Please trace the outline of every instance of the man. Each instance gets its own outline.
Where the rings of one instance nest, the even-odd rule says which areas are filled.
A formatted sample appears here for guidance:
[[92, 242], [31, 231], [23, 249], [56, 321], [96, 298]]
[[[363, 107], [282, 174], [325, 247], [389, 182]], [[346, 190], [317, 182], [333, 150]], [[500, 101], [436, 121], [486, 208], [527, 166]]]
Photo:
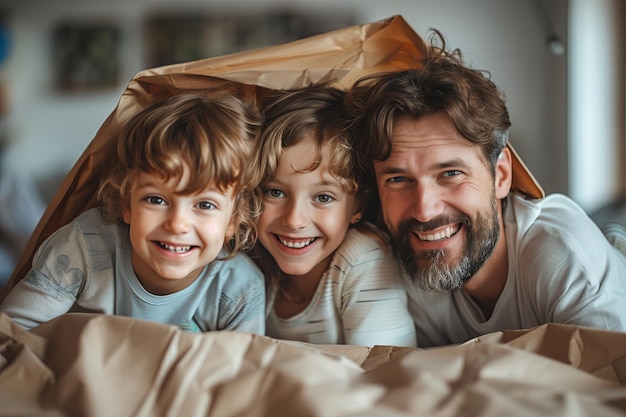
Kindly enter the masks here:
[[363, 165], [362, 186], [376, 190], [380, 205], [379, 224], [388, 231], [404, 269], [411, 312], [417, 328], [418, 344], [422, 347], [461, 343], [483, 334], [510, 329], [525, 329], [550, 322], [626, 331], [626, 256], [614, 248], [582, 209], [566, 196], [557, 194], [546, 197], [508, 142], [509, 115], [497, 88], [482, 72], [464, 66], [459, 53], [447, 52], [441, 36], [441, 47], [429, 46], [425, 57], [415, 69], [366, 77], [355, 83], [348, 104], [355, 117], [355, 144]]

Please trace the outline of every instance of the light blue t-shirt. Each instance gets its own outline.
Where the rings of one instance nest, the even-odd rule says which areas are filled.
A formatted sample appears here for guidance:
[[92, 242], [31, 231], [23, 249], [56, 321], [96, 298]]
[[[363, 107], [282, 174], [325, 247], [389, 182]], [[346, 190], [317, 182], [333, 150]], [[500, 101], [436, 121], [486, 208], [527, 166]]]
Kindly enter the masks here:
[[[35, 254], [31, 270], [11, 291], [0, 306], [0, 310], [9, 316], [23, 328], [29, 329], [64, 313], [74, 311], [86, 311], [139, 318], [174, 325], [188, 331], [234, 330], [261, 334], [265, 334], [265, 289], [263, 274], [246, 255], [240, 254], [229, 260], [216, 260], [207, 265], [192, 285], [180, 291], [166, 295], [154, 295], [144, 289], [135, 275], [131, 260], [131, 248], [127, 224], [106, 224], [102, 220], [97, 209], [91, 209], [82, 214], [71, 223], [59, 229], [42, 244]], [[223, 251], [218, 258], [225, 256]]]

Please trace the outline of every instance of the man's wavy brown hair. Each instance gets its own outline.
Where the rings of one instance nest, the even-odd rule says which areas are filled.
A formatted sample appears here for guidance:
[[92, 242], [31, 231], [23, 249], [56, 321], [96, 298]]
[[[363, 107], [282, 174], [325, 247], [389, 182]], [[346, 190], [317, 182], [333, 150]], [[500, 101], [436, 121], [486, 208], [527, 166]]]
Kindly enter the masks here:
[[406, 116], [415, 119], [438, 112], [444, 112], [449, 116], [458, 132], [468, 141], [480, 146], [494, 176], [497, 158], [507, 142], [510, 123], [508, 111], [502, 94], [491, 80], [489, 72], [473, 69], [463, 64], [461, 52], [457, 49], [448, 52], [444, 37], [437, 31], [433, 31], [423, 57], [410, 69], [366, 76], [357, 81], [349, 92], [345, 102], [352, 121], [352, 141], [359, 157], [359, 183], [370, 191], [376, 187], [373, 171], [373, 161], [387, 159], [391, 153], [394, 123], [400, 118]]

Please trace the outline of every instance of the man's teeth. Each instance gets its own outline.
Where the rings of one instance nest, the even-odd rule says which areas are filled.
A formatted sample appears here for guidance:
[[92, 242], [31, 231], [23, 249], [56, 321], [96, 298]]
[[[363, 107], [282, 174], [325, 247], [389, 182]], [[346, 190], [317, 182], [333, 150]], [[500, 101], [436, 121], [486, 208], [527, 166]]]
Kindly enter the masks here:
[[300, 241], [295, 242], [286, 240], [281, 237], [279, 237], [280, 242], [284, 245], [290, 248], [294, 248], [299, 249], [309, 245], [310, 244], [315, 240], [315, 238], [311, 238], [306, 240]]
[[174, 252], [185, 252], [190, 250], [191, 246], [172, 246], [161, 242], [161, 247], [169, 251]]
[[459, 228], [458, 226], [453, 227], [449, 226], [443, 230], [435, 233], [427, 234], [420, 233], [416, 233], [420, 240], [431, 241], [436, 241], [448, 238], [455, 234]]

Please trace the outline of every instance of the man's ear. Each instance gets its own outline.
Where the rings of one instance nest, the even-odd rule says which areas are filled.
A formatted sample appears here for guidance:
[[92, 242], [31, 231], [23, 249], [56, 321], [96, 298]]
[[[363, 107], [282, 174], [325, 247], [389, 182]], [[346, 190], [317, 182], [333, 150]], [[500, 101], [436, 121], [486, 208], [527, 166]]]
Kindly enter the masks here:
[[502, 151], [496, 162], [495, 177], [495, 194], [497, 199], [505, 198], [509, 194], [512, 183], [512, 158], [511, 153], [508, 147], [505, 147]]

